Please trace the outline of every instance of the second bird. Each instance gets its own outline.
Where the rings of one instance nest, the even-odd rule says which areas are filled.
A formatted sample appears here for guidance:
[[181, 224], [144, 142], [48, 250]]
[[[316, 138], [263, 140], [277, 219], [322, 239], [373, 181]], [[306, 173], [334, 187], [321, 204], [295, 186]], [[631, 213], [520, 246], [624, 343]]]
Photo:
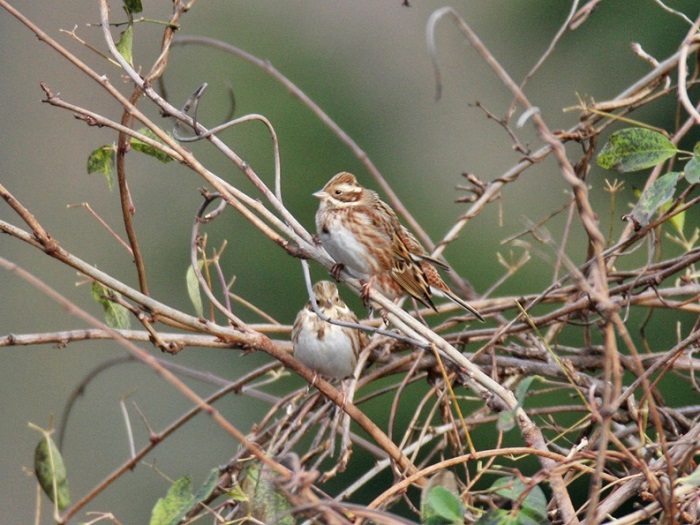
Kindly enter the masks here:
[[392, 208], [380, 199], [377, 193], [360, 185], [353, 174], [342, 172], [333, 177], [321, 190], [312, 194], [321, 200], [316, 216], [317, 231], [323, 246], [334, 259], [358, 279], [365, 281], [365, 299], [370, 287], [374, 286], [392, 301], [406, 292], [429, 308], [435, 309], [432, 299], [433, 294], [446, 297], [467, 310], [483, 322], [483, 317], [471, 306], [453, 293], [439, 275], [434, 265], [445, 267], [443, 263], [431, 258], [415, 237], [401, 224]]
[[[355, 368], [360, 350], [367, 344], [368, 338], [364, 331], [332, 324], [322, 319], [315, 313], [310, 300], [298, 314], [293, 326], [292, 337], [294, 356], [314, 371], [329, 378], [343, 379], [352, 375]], [[313, 285], [313, 294], [319, 310], [322, 314], [333, 320], [351, 323], [358, 323], [357, 317], [340, 298], [336, 285], [329, 281], [320, 281]]]

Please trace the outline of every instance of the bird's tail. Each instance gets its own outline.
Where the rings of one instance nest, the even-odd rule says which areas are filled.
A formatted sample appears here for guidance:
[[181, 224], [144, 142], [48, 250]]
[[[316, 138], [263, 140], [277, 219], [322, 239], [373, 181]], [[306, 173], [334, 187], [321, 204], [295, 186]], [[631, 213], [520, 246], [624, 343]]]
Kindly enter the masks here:
[[454, 294], [451, 290], [435, 290], [436, 295], [444, 295], [453, 302], [471, 313], [481, 322], [485, 322], [484, 317], [474, 308], [465, 301], [459, 297]]

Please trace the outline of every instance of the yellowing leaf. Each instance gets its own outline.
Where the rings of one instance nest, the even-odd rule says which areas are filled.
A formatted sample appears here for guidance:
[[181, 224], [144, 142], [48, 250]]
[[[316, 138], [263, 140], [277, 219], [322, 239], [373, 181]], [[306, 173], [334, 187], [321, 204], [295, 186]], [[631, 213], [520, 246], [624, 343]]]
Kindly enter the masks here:
[[[159, 149], [136, 138], [131, 137], [131, 144], [133, 149], [150, 156], [164, 163], [167, 163], [175, 159], [171, 156]], [[143, 128], [137, 131], [142, 134], [160, 143], [160, 139], [156, 136], [154, 132], [147, 128]]]
[[649, 187], [644, 192], [630, 214], [636, 225], [642, 227], [646, 226], [653, 215], [658, 209], [673, 197], [678, 179], [682, 175], [678, 172], [670, 172], [660, 177]]
[[112, 190], [114, 185], [113, 174], [115, 163], [115, 147], [112, 145], [105, 145], [96, 149], [89, 155], [87, 163], [87, 170], [88, 174], [98, 173], [102, 173], [105, 175], [109, 189]]
[[130, 22], [126, 29], [122, 32], [120, 36], [120, 40], [115, 44], [117, 49], [122, 56], [129, 64], [129, 65], [133, 66], [133, 56], [132, 52], [133, 46], [133, 26]]
[[210, 471], [209, 476], [194, 496], [191, 491], [191, 481], [189, 477], [185, 476], [175, 481], [169, 488], [165, 497], [159, 499], [153, 509], [149, 525], [175, 525], [181, 522], [187, 513], [197, 505], [208, 498], [216, 487], [219, 475], [219, 470], [215, 468]]
[[192, 499], [191, 486], [191, 481], [188, 476], [184, 476], [173, 483], [169, 488], [164, 498], [159, 498], [154, 507], [152, 513], [149, 525], [171, 525], [179, 522], [178, 518], [182, 512], [188, 508]]
[[609, 140], [598, 155], [597, 164], [605, 169], [610, 169], [620, 172], [628, 172], [640, 170], [654, 166], [675, 155], [678, 151], [668, 138], [657, 132], [642, 128], [626, 128], [612, 134]]
[[[105, 323], [112, 328], [117, 329], [129, 329], [131, 317], [129, 311], [122, 305], [109, 299], [110, 291], [99, 283], [94, 281], [91, 288], [93, 299], [104, 308], [105, 319]], [[110, 292], [117, 297], [121, 297], [117, 292]]]

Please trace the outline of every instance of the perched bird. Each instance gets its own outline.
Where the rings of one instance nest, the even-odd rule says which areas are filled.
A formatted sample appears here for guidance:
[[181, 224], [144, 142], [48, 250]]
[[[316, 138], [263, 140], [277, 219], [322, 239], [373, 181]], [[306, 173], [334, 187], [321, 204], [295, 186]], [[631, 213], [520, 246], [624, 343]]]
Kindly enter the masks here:
[[[331, 378], [343, 379], [352, 376], [360, 351], [367, 343], [367, 336], [364, 331], [333, 324], [323, 320], [314, 311], [310, 300], [297, 315], [292, 330], [293, 355], [307, 366], [321, 375]], [[313, 292], [319, 311], [331, 319], [353, 323], [358, 323], [357, 317], [340, 298], [336, 285], [329, 281], [320, 281], [313, 285]]]
[[469, 311], [480, 320], [484, 321], [483, 317], [471, 306], [452, 292], [437, 272], [435, 266], [446, 268], [443, 263], [429, 256], [419, 242], [400, 222], [392, 208], [380, 199], [377, 193], [361, 186], [353, 174], [342, 172], [336, 175], [319, 191], [312, 195], [320, 199], [320, 205], [315, 217], [318, 235], [325, 249], [339, 264], [331, 271], [335, 277], [343, 266], [355, 277], [365, 282], [362, 297], [367, 298], [370, 287], [375, 286], [390, 299], [395, 299], [405, 292], [428, 307], [435, 309], [431, 295], [442, 295]]

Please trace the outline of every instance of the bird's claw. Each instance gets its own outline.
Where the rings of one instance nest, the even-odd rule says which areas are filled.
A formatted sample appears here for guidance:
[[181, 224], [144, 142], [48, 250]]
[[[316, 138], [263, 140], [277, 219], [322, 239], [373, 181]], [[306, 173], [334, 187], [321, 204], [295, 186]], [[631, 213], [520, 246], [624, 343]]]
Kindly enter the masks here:
[[360, 296], [363, 302], [364, 306], [371, 309], [370, 301], [371, 283], [369, 282], [362, 282], [360, 292]]
[[331, 267], [330, 272], [331, 276], [337, 281], [341, 280], [340, 279], [340, 274], [343, 269], [344, 269], [344, 265], [340, 263], [336, 263]]

